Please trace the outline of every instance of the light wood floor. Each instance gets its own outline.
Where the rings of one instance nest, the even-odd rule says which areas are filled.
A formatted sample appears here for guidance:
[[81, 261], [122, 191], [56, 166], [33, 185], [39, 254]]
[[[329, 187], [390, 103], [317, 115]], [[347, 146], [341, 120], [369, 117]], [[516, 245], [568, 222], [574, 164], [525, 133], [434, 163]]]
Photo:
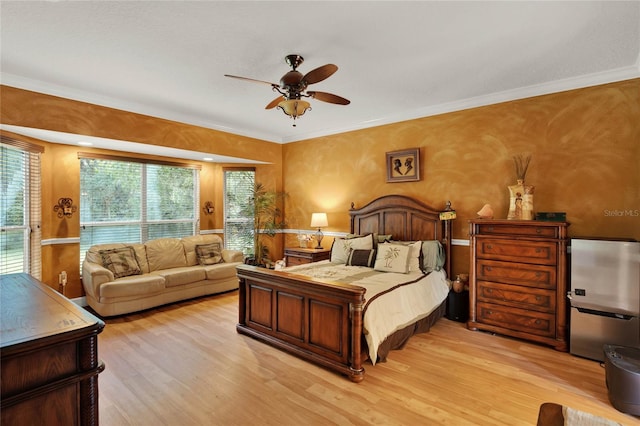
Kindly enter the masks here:
[[603, 416], [627, 425], [640, 424], [639, 419], [616, 411], [608, 401], [603, 367], [598, 363], [540, 346], [486, 333], [468, 331], [463, 324], [442, 319], [428, 333], [414, 336], [403, 350], [391, 352], [387, 362], [373, 366], [367, 362], [365, 380], [359, 384], [245, 336], [236, 333], [238, 292], [232, 292], [106, 320], [106, 328], [99, 337], [99, 357], [106, 363], [106, 369], [99, 377], [100, 421], [102, 425], [358, 425], [535, 425], [540, 403], [554, 402]]

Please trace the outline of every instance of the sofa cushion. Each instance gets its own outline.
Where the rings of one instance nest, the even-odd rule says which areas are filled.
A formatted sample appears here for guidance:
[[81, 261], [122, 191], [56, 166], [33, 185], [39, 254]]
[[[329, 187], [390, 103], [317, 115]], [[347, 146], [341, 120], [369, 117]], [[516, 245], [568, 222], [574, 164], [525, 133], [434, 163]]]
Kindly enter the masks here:
[[138, 275], [143, 274], [138, 263], [134, 249], [130, 246], [129, 246], [104, 250], [100, 250], [103, 266], [111, 271], [115, 278], [119, 278], [134, 275]]
[[211, 265], [223, 262], [222, 253], [221, 255], [222, 247], [220, 243], [211, 243], [207, 244], [200, 244], [195, 246], [196, 253], [199, 266], [200, 265]]
[[99, 288], [99, 298], [111, 298], [137, 296], [148, 296], [162, 292], [165, 288], [165, 281], [162, 277], [145, 274], [126, 277], [102, 284]]
[[152, 272], [151, 275], [159, 276], [164, 278], [166, 288], [184, 285], [205, 280], [206, 278], [205, 269], [199, 266], [194, 267], [183, 267], [168, 269], [157, 270]]
[[206, 235], [198, 235], [186, 237], [182, 238], [181, 241], [184, 247], [185, 254], [187, 263], [187, 266], [191, 266], [198, 265], [197, 255], [195, 251], [195, 246], [198, 245], [214, 243], [219, 243], [221, 248], [223, 247], [223, 241], [218, 235], [208, 234]]
[[236, 268], [239, 263], [221, 263], [213, 265], [205, 266], [204, 265], [203, 269], [206, 273], [206, 278], [210, 280], [214, 280], [225, 279], [235, 277], [237, 272]]
[[187, 266], [183, 244], [180, 239], [172, 238], [162, 238], [145, 242], [150, 272], [155, 270], [183, 267]]
[[89, 261], [89, 262], [98, 264], [103, 265], [102, 257], [100, 251], [107, 250], [119, 248], [123, 248], [129, 246], [129, 244], [119, 243], [109, 243], [107, 244], [101, 244], [95, 245], [90, 247], [85, 256], [85, 260]]

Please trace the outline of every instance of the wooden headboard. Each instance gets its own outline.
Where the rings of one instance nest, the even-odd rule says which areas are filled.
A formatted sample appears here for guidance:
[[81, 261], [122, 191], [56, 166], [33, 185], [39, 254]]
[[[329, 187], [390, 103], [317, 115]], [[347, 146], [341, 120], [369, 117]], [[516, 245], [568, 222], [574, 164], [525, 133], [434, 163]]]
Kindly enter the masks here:
[[407, 196], [397, 195], [388, 195], [375, 199], [357, 210], [353, 204], [349, 212], [351, 219], [351, 233], [361, 235], [372, 233], [391, 235], [396, 241], [439, 240], [443, 246], [446, 254], [445, 269], [447, 276], [451, 278], [451, 264], [450, 260], [451, 248], [451, 226], [450, 221], [441, 221], [438, 214], [446, 208], [435, 209]]

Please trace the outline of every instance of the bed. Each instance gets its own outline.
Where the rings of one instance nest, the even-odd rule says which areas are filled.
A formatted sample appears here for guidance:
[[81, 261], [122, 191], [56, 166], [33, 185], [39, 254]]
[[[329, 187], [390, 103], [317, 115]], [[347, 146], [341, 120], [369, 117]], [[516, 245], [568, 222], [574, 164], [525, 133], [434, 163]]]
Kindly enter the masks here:
[[[350, 211], [351, 233], [357, 238], [389, 236], [395, 241], [412, 242], [436, 242], [445, 258], [442, 267], [427, 274], [410, 270], [404, 279], [391, 284], [374, 296], [363, 283], [362, 276], [344, 279], [340, 272], [331, 272], [330, 261], [275, 270], [246, 265], [238, 265], [239, 291], [239, 321], [236, 327], [237, 331], [347, 376], [354, 382], [363, 381], [365, 372], [363, 364], [368, 358], [374, 365], [377, 360], [385, 360], [389, 351], [401, 348], [413, 334], [425, 332], [444, 314], [446, 297], [441, 290], [429, 310], [396, 328], [388, 335], [379, 336], [373, 352], [367, 339], [371, 333], [364, 325], [373, 311], [384, 310], [389, 298], [397, 298], [398, 292], [406, 292], [405, 297], [416, 298], [409, 285], [412, 281], [424, 285], [425, 280], [439, 280], [450, 275], [451, 234], [449, 221], [441, 221], [439, 214], [445, 208], [435, 209], [407, 196], [390, 195], [378, 198], [358, 209], [352, 204]], [[401, 311], [408, 310], [402, 305]]]

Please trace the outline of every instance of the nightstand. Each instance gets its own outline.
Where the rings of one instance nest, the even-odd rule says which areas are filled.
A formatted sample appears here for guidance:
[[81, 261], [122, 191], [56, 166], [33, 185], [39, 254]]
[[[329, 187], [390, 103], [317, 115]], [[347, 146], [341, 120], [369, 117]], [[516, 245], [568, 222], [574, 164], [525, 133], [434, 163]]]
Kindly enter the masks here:
[[329, 260], [331, 256], [331, 249], [314, 249], [290, 247], [285, 249], [286, 266], [291, 266], [310, 263], [325, 260]]

